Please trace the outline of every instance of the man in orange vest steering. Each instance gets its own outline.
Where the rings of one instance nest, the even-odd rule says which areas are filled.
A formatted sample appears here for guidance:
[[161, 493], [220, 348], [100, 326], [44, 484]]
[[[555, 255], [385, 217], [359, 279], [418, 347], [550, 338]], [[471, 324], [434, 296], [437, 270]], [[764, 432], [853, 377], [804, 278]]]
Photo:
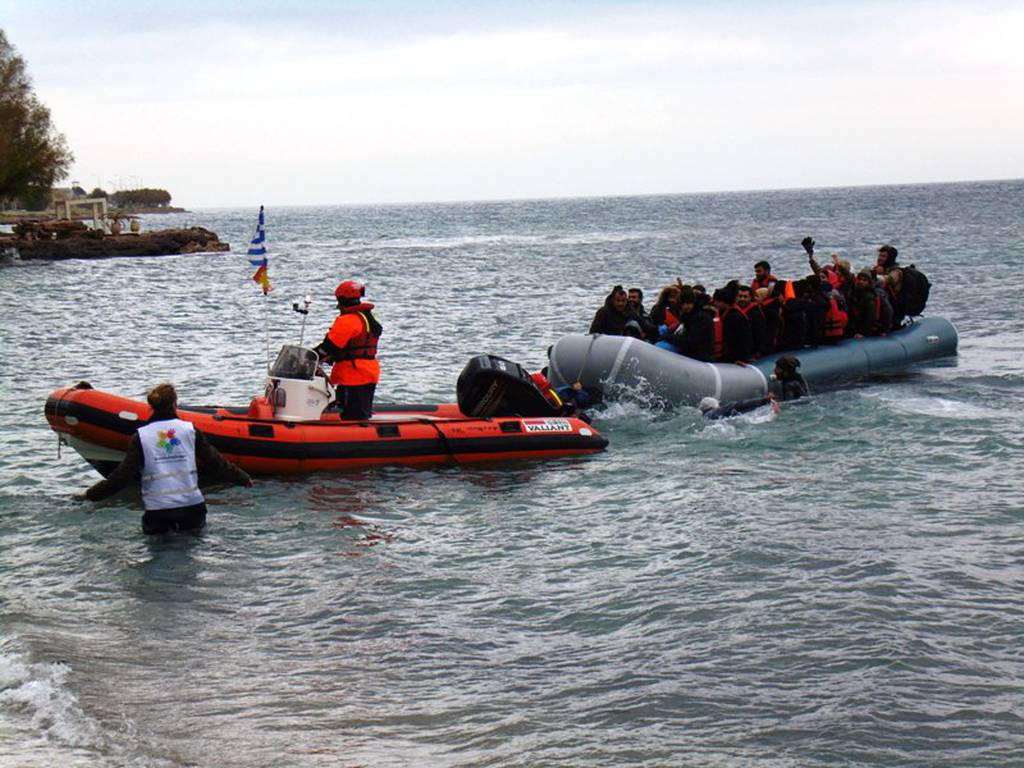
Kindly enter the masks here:
[[324, 339], [315, 349], [319, 356], [332, 364], [330, 383], [336, 387], [336, 405], [340, 410], [342, 420], [365, 420], [371, 417], [374, 394], [380, 375], [380, 365], [376, 356], [378, 341], [383, 328], [371, 312], [375, 305], [364, 301], [365, 286], [355, 281], [347, 280], [338, 285], [335, 292], [338, 304], [339, 314]]

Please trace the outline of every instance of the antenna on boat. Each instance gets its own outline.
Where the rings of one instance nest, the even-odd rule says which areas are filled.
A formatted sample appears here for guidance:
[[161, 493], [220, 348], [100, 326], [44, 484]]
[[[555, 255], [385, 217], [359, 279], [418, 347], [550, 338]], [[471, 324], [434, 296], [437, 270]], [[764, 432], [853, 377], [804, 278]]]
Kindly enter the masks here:
[[303, 345], [305, 325], [308, 315], [309, 307], [312, 302], [312, 295], [308, 290], [303, 299], [303, 307], [300, 307], [298, 302], [294, 302], [292, 306], [293, 310], [303, 315], [300, 333], [299, 346]]

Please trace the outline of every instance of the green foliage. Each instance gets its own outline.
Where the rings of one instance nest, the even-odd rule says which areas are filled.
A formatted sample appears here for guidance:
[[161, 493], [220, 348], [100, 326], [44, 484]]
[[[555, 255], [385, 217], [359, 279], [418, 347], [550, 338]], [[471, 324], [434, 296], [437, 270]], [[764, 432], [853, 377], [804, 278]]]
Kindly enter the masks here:
[[67, 146], [64, 136], [55, 130], [51, 123], [49, 110], [36, 98], [23, 61], [0, 28], [0, 199], [20, 198], [26, 206], [33, 207], [41, 200], [43, 209], [49, 205], [49, 191], [56, 181], [66, 176], [74, 157]]
[[97, 187], [90, 192], [88, 196], [90, 198], [108, 198], [108, 193], [101, 188]]
[[32, 185], [24, 188], [19, 194], [18, 198], [23, 209], [31, 211], [39, 211], [49, 209], [51, 202], [51, 188], [47, 186]]
[[160, 207], [169, 205], [171, 198], [170, 192], [162, 189], [143, 188], [141, 189], [127, 190], [116, 192], [109, 196], [109, 201], [115, 206], [124, 208], [143, 207]]

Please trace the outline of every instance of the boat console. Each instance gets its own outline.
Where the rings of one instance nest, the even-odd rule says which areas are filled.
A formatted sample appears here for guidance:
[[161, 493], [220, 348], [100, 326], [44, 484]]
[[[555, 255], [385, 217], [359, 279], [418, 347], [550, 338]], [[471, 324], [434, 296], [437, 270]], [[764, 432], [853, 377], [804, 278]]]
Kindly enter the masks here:
[[256, 402], [261, 399], [256, 397], [249, 411], [270, 409], [266, 417], [294, 421], [318, 420], [333, 398], [333, 389], [319, 363], [319, 356], [311, 349], [303, 346], [287, 344], [283, 346], [269, 371], [264, 397], [266, 404]]

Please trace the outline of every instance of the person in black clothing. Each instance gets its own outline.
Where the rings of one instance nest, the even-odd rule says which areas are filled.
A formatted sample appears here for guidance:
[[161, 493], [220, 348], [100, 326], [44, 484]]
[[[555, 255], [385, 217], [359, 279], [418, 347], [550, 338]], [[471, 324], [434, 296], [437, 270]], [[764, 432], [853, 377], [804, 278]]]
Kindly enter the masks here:
[[780, 325], [780, 309], [783, 296], [774, 294], [772, 288], [762, 288], [755, 292], [755, 298], [765, 321], [766, 336], [762, 356], [768, 355], [775, 351]]
[[874, 275], [870, 270], [864, 269], [859, 272], [855, 278], [853, 299], [849, 307], [849, 319], [848, 328], [852, 337], [858, 339], [868, 336], [875, 336], [880, 334], [880, 307], [876, 297], [874, 286]]
[[807, 383], [798, 371], [801, 364], [798, 358], [791, 356], [784, 356], [777, 359], [773, 374], [780, 387], [780, 400], [787, 401], [798, 399], [809, 395], [809, 389]]
[[753, 301], [753, 296], [751, 288], [742, 285], [737, 289], [735, 305], [746, 317], [750, 325], [753, 346], [752, 353], [755, 358], [771, 353], [772, 349], [768, 345], [767, 319], [760, 305]]
[[729, 402], [723, 405], [716, 399], [712, 397], [706, 397], [701, 400], [699, 408], [703, 417], [710, 422], [735, 417], [762, 407], [771, 403], [774, 413], [779, 413], [779, 408], [775, 395], [770, 392], [767, 396]]
[[809, 395], [809, 390], [805, 380], [798, 372], [800, 361], [791, 355], [778, 358], [773, 372], [774, 386], [766, 396], [753, 398], [721, 404], [713, 397], [705, 397], [698, 407], [706, 420], [715, 420], [729, 418], [772, 404], [774, 412], [779, 412], [778, 401], [792, 401]]
[[829, 308], [829, 301], [822, 292], [820, 276], [811, 274], [796, 284], [797, 300], [803, 304], [806, 320], [806, 328], [805, 345], [815, 347], [820, 344], [824, 327], [825, 317]]
[[777, 349], [782, 350], [798, 350], [802, 348], [805, 342], [807, 333], [807, 321], [805, 307], [803, 303], [794, 298], [786, 300], [784, 294], [784, 283], [778, 282], [773, 290], [773, 295], [777, 295], [782, 303], [780, 310], [780, 328]]
[[146, 399], [153, 409], [152, 417], [136, 431], [124, 458], [110, 475], [75, 497], [80, 500], [99, 501], [134, 483], [140, 483], [145, 511], [142, 520], [143, 533], [148, 534], [198, 530], [205, 526], [207, 513], [205, 501], [199, 487], [199, 477], [225, 481], [240, 485], [251, 486], [252, 482], [248, 474], [225, 459], [191, 423], [178, 419], [176, 412], [177, 396], [173, 385], [163, 383], [152, 390]]
[[658, 335], [657, 326], [651, 319], [643, 305], [643, 293], [641, 289], [636, 287], [628, 289], [627, 310], [630, 314], [638, 323], [645, 339], [656, 340]]
[[714, 321], [712, 313], [702, 304], [698, 302], [699, 298], [692, 289], [685, 287], [680, 292], [682, 321], [676, 332], [667, 339], [679, 353], [691, 358], [707, 362], [713, 360], [714, 346]]
[[628, 300], [627, 293], [621, 285], [615, 285], [606, 297], [603, 306], [596, 311], [589, 330], [590, 334], [616, 335], [642, 337], [642, 331], [638, 323], [628, 311]]
[[718, 310], [723, 332], [723, 348], [722, 361], [744, 365], [748, 363], [753, 357], [753, 337], [749, 321], [744, 313], [735, 304], [735, 299], [738, 292], [738, 286], [730, 285], [716, 291], [713, 296], [713, 300]]

